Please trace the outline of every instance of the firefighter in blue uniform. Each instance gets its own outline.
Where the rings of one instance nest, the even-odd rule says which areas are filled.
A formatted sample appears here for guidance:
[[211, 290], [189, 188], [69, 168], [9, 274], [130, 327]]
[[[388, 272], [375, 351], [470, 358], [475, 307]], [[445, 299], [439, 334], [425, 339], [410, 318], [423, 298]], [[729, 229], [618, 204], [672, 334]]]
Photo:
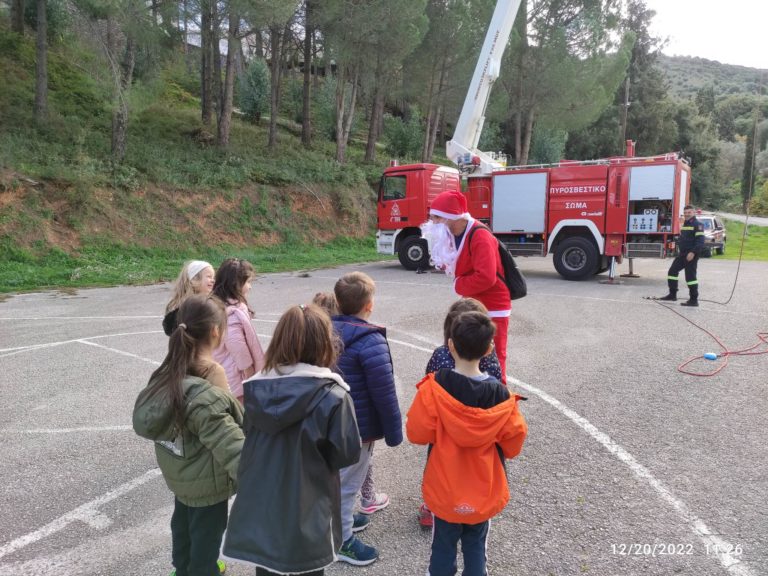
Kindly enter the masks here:
[[677, 301], [678, 277], [681, 270], [685, 269], [685, 277], [689, 292], [689, 300], [680, 304], [684, 306], [698, 306], [699, 285], [697, 277], [697, 263], [704, 245], [704, 227], [695, 217], [694, 206], [686, 205], [684, 209], [685, 220], [681, 229], [678, 241], [679, 253], [670, 267], [667, 276], [669, 291], [667, 295], [658, 299], [665, 301]]

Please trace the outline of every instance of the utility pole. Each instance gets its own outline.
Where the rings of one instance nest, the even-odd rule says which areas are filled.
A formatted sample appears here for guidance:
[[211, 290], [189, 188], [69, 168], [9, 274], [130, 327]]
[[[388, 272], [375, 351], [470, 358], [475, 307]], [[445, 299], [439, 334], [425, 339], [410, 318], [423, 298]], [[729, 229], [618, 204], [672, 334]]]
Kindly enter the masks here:
[[628, 116], [628, 109], [630, 105], [629, 98], [630, 82], [630, 78], [628, 75], [625, 81], [625, 87], [624, 102], [622, 105], [621, 132], [620, 146], [624, 148], [626, 141], [627, 120]]

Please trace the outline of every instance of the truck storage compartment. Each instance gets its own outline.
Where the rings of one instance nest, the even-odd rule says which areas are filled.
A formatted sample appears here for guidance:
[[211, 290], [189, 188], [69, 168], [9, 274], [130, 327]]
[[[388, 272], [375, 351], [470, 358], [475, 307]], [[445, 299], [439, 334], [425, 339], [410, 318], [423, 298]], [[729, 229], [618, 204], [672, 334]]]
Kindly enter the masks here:
[[538, 234], [545, 233], [545, 220], [547, 196], [547, 172], [535, 172], [533, 173], [502, 173], [493, 175], [491, 229], [495, 233], [521, 232]]
[[672, 200], [674, 196], [675, 172], [675, 165], [670, 164], [668, 165], [640, 166], [635, 166], [630, 169], [629, 196], [629, 201], [654, 200]]

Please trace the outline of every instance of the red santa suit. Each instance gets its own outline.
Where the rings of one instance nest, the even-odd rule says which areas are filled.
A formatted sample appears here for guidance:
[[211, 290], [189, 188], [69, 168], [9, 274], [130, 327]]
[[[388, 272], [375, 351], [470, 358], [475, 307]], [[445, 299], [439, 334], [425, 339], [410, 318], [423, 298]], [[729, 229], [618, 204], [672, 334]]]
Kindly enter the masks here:
[[[435, 198], [430, 207], [430, 213], [450, 220], [467, 219], [467, 226], [457, 249], [458, 253], [455, 266], [455, 275], [454, 290], [459, 296], [475, 298], [485, 306], [497, 329], [494, 339], [495, 350], [500, 363], [503, 379], [506, 383], [507, 338], [511, 308], [510, 294], [503, 280], [504, 272], [498, 246], [498, 241], [486, 227], [478, 223], [466, 213], [466, 199], [462, 194], [454, 192], [443, 192]], [[472, 235], [469, 245], [467, 241], [473, 228], [479, 227]]]

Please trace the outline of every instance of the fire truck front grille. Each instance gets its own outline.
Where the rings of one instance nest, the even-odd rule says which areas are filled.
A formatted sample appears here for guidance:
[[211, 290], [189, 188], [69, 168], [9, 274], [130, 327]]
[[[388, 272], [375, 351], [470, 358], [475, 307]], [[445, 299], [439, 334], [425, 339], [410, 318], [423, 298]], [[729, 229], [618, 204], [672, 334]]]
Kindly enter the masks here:
[[664, 253], [664, 247], [663, 243], [626, 243], [625, 256], [629, 258], [662, 258]]
[[505, 242], [504, 245], [513, 256], [543, 256], [545, 247], [543, 243], [531, 243], [527, 242], [523, 243], [509, 242]]

